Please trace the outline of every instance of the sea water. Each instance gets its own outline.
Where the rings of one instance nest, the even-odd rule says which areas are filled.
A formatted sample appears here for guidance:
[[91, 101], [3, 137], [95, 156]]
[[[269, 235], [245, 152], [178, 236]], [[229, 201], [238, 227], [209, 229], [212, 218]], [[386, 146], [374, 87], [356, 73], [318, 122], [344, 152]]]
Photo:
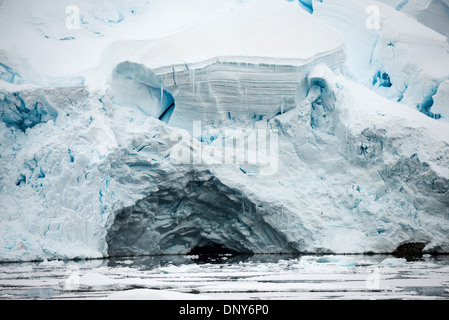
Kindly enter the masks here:
[[49, 261], [29, 263], [0, 264], [0, 299], [115, 299], [198, 300], [220, 299], [231, 300], [276, 299], [280, 300], [297, 299], [449, 299], [449, 256], [434, 256], [426, 255], [413, 261], [384, 255], [244, 255], [222, 254], [206, 256], [158, 256], [113, 258], [101, 260], [73, 261]]

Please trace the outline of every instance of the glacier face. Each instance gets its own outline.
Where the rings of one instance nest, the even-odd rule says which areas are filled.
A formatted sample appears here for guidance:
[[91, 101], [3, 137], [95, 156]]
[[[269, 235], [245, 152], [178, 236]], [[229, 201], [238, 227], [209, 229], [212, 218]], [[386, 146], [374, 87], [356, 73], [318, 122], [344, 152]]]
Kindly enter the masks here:
[[[108, 257], [118, 255], [181, 254], [215, 249], [245, 253], [330, 252], [341, 253], [392, 252], [403, 243], [424, 243], [425, 251], [449, 252], [449, 128], [447, 122], [447, 86], [443, 37], [422, 26], [396, 38], [400, 58], [390, 61], [384, 46], [396, 29], [403, 33], [403, 20], [413, 24], [400, 12], [379, 4], [389, 15], [400, 18], [398, 23], [388, 18], [379, 32], [346, 27], [349, 18], [361, 25], [365, 20], [364, 1], [351, 1], [344, 9], [333, 1], [313, 2], [313, 14], [306, 13], [297, 2], [259, 1], [218, 1], [218, 10], [199, 0], [186, 7], [181, 0], [161, 1], [133, 1], [128, 8], [112, 3], [103, 8], [98, 1], [81, 15], [86, 19], [81, 29], [72, 32], [55, 29], [56, 20], [45, 20], [38, 33], [73, 35], [75, 39], [61, 42], [58, 37], [40, 39], [50, 48], [67, 54], [67, 61], [75, 61], [76, 51], [71, 54], [69, 48], [90, 46], [100, 36], [91, 30], [103, 30], [103, 37], [86, 61], [65, 68], [56, 58], [55, 66], [35, 65], [41, 55], [9, 48], [14, 41], [5, 36], [5, 48], [0, 53], [0, 103], [2, 110], [0, 129], [0, 261], [11, 261]], [[174, 24], [155, 31], [154, 18], [167, 15], [168, 3], [179, 5]], [[414, 61], [411, 55], [419, 40], [435, 49], [432, 55]], [[415, 107], [427, 99], [433, 103], [429, 111], [443, 115], [438, 121], [422, 113]], [[262, 131], [276, 147], [261, 153], [251, 147], [259, 144]], [[39, 10], [30, 24], [16, 22], [34, 41]], [[5, 0], [0, 6], [0, 15], [16, 10], [18, 5]], [[400, 104], [394, 96], [403, 81], [409, 85]], [[129, 35], [129, 40], [118, 40], [112, 30]], [[341, 30], [345, 39], [319, 19]], [[267, 23], [267, 14], [276, 13], [274, 23]], [[101, 62], [89, 66], [101, 50]], [[355, 53], [355, 37], [359, 37], [360, 50]], [[338, 20], [332, 10], [345, 10]], [[375, 64], [367, 62], [374, 49]], [[439, 61], [441, 74], [435, 72]], [[353, 75], [359, 66], [359, 78]], [[370, 78], [365, 84], [361, 76]]]
[[[396, 2], [386, 4], [374, 1], [356, 0], [350, 0], [344, 7], [337, 1], [314, 1], [314, 10], [313, 15], [332, 26], [342, 33], [345, 37], [348, 48], [348, 58], [347, 63], [348, 75], [358, 82], [374, 90], [378, 93], [392, 100], [419, 110], [429, 116], [437, 118], [449, 118], [447, 113], [438, 113], [432, 109], [433, 103], [432, 98], [436, 93], [440, 84], [449, 79], [449, 43], [446, 36], [425, 26], [413, 18], [391, 7]], [[411, 1], [404, 8], [424, 2], [430, 3], [432, 1]], [[439, 18], [434, 14], [435, 20], [446, 20]], [[396, 8], [400, 9], [398, 2]]]

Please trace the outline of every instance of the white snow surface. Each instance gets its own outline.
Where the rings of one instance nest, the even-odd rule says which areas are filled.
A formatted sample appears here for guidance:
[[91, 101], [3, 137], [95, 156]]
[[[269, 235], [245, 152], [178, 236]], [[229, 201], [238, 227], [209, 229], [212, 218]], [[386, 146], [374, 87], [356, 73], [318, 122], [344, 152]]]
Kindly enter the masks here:
[[[356, 81], [374, 90], [378, 93], [392, 100], [419, 110], [430, 116], [439, 118], [440, 114], [432, 106], [432, 96], [435, 95], [441, 83], [449, 79], [449, 43], [446, 36], [418, 22], [414, 17], [397, 10], [391, 6], [377, 1], [357, 0], [348, 0], [343, 7], [340, 0], [327, 0], [325, 1], [314, 1], [314, 16], [334, 27], [343, 34], [346, 40], [348, 56], [347, 63], [347, 74]], [[449, 21], [445, 18], [439, 18], [439, 10], [432, 15], [432, 19], [437, 20]], [[430, 1], [404, 1], [411, 7], [412, 3], [430, 3]], [[373, 27], [373, 20], [378, 22], [378, 29]], [[368, 9], [373, 6], [377, 7], [377, 12]], [[440, 116], [447, 117], [447, 113]]]
[[[194, 248], [215, 245], [237, 252], [270, 253], [290, 252], [337, 253], [393, 252], [401, 243], [426, 243], [425, 251], [449, 252], [449, 127], [447, 117], [448, 44], [445, 37], [395, 9], [379, 3], [385, 15], [379, 33], [362, 31], [365, 0], [351, 0], [343, 7], [335, 1], [314, 2], [314, 14], [309, 14], [296, 2], [270, 0], [256, 1], [178, 1], [79, 1], [81, 29], [70, 30], [65, 27], [67, 1], [4, 1], [0, 3], [0, 99], [0, 261], [15, 261], [106, 257], [116, 255], [187, 254]], [[268, 133], [277, 148], [257, 155], [258, 162], [238, 162], [244, 156], [255, 157], [247, 147], [258, 141], [260, 132]], [[378, 71], [390, 76], [391, 87], [375, 86], [365, 81]], [[191, 151], [193, 162], [180, 164], [180, 151]], [[213, 161], [224, 145], [225, 153], [220, 164]], [[193, 121], [202, 121], [201, 131], [192, 130]], [[395, 50], [384, 49], [394, 40]], [[427, 116], [440, 113], [440, 120]]]

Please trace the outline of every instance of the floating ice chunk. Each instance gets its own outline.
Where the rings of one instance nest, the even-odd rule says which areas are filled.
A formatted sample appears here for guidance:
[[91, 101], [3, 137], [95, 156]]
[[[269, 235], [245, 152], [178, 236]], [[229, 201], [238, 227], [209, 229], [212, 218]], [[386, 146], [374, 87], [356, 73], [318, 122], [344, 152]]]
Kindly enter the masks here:
[[381, 262], [380, 261], [380, 265], [385, 266], [397, 266], [402, 265], [407, 263], [407, 260], [403, 258], [387, 258]]
[[113, 279], [106, 276], [100, 273], [96, 272], [88, 272], [80, 277], [80, 283], [79, 281], [80, 286], [84, 286], [88, 287], [97, 288], [111, 287], [118, 284], [118, 282]]
[[46, 267], [53, 267], [62, 266], [64, 265], [64, 261], [57, 260], [53, 260], [49, 261], [46, 259], [44, 261], [39, 264], [39, 266]]
[[350, 257], [342, 257], [337, 263], [337, 265], [344, 267], [354, 267], [357, 263], [357, 262], [354, 258]]
[[333, 263], [337, 262], [340, 258], [335, 256], [323, 256], [325, 257], [321, 257], [316, 260], [317, 263]]
[[77, 285], [80, 289], [92, 291], [113, 290], [122, 290], [131, 289], [139, 287], [150, 288], [162, 288], [165, 286], [160, 283], [152, 279], [130, 278], [118, 278], [118, 279], [104, 275], [102, 270], [94, 270], [81, 275], [77, 281]]
[[346, 256], [325, 256], [320, 258], [319, 258], [315, 261], [318, 263], [329, 263], [344, 267], [351, 267], [356, 266], [357, 262], [354, 258]]

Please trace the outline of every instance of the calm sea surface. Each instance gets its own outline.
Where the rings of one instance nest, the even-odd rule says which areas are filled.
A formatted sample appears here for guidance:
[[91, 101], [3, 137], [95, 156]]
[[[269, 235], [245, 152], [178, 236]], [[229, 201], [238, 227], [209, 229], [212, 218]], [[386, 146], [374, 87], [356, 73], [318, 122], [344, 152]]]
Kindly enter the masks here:
[[307, 255], [300, 256], [290, 255], [217, 255], [215, 256], [164, 256], [81, 261], [54, 261], [35, 263], [0, 264], [0, 299], [172, 299], [177, 300], [240, 299], [244, 300], [263, 299], [424, 299], [449, 299], [449, 256], [426, 256], [414, 262], [383, 255], [365, 256], [361, 255], [347, 256], [325, 255], [321, 256]]

